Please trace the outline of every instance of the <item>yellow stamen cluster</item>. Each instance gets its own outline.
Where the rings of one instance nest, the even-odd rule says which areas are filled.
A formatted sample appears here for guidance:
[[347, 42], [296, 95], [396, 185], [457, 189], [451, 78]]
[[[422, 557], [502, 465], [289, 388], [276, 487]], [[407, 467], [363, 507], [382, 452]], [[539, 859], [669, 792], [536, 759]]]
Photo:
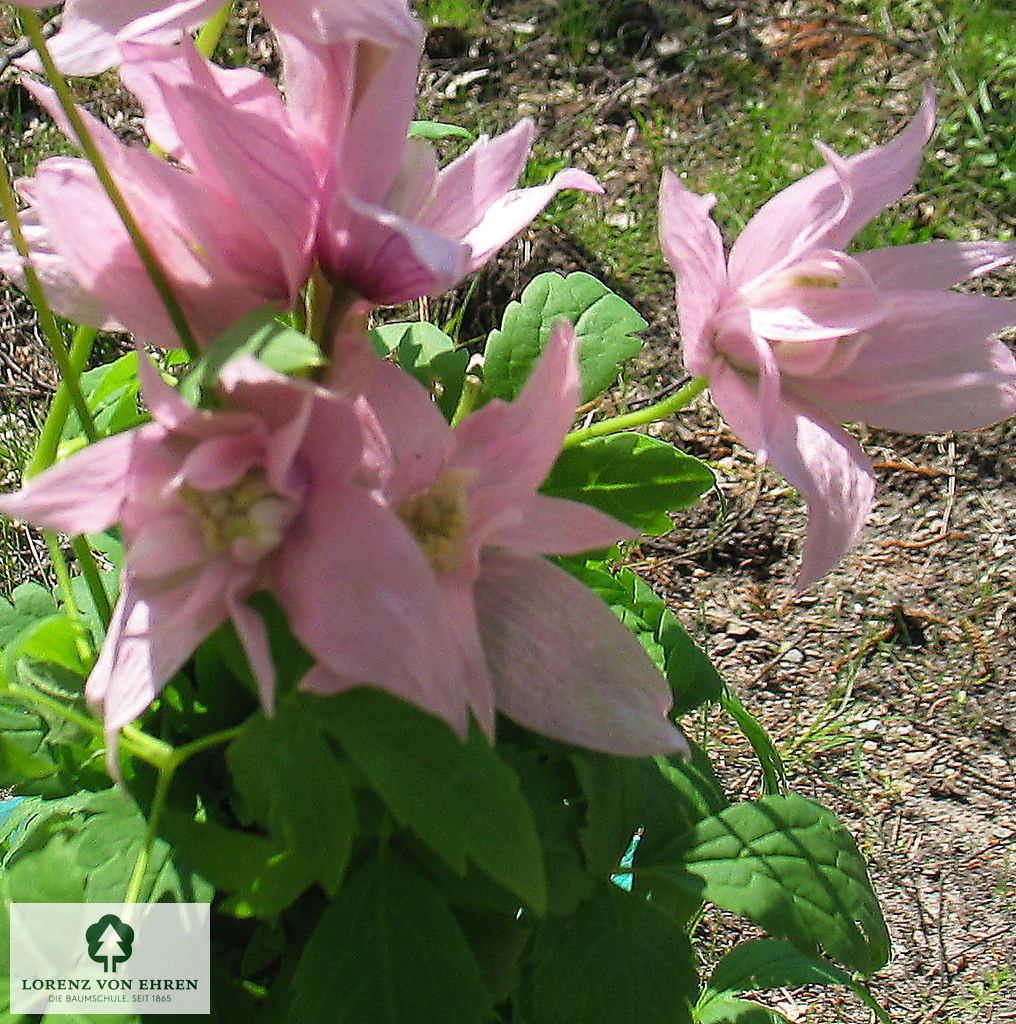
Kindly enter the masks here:
[[474, 475], [473, 471], [465, 469], [449, 469], [429, 489], [396, 504], [396, 512], [412, 532], [434, 570], [440, 574], [451, 574], [459, 567], [461, 548], [469, 528], [469, 512], [467, 488]]

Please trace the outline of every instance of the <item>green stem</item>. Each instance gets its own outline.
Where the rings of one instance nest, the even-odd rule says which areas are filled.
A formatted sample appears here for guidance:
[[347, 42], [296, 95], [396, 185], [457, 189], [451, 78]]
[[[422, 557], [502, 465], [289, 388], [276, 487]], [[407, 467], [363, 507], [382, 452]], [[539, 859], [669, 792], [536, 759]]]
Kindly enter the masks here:
[[[71, 386], [65, 378], [61, 383], [52, 402], [31, 459], [25, 469], [24, 476], [29, 479], [51, 466], [55, 461], [72, 402]], [[81, 325], [76, 331], [70, 348], [69, 359], [74, 380], [79, 381], [90, 356], [97, 333], [95, 328]]]
[[114, 207], [165, 308], [184, 347], [191, 357], [197, 357], [199, 348], [160, 263], [139, 228], [74, 102], [66, 82], [57, 69], [49, 52], [39, 17], [33, 9], [18, 8], [25, 32], [39, 56], [46, 72], [46, 76], [56, 95], [79, 145]]
[[689, 404], [708, 385], [708, 378], [704, 376], [695, 378], [666, 399], [631, 413], [609, 418], [571, 432], [566, 436], [562, 445], [563, 449], [570, 448], [592, 438], [619, 433], [643, 425], [665, 419]]
[[144, 845], [138, 856], [126, 891], [125, 903], [139, 902], [144, 878], [151, 860], [151, 854], [158, 835], [158, 825], [176, 771], [186, 760], [209, 748], [229, 742], [241, 732], [243, 726], [235, 726], [200, 738], [172, 751], [166, 763], [161, 767], [152, 804]]
[[83, 430], [90, 441], [98, 439], [98, 433], [80, 386], [80, 374], [75, 372], [63, 338], [32, 264], [30, 251], [21, 229], [16, 197], [5, 162], [0, 158], [0, 208], [7, 223], [15, 246], [22, 260], [27, 293], [37, 311], [40, 324], [70, 399], [81, 421]]
[[720, 705], [736, 722], [751, 746], [760, 764], [763, 775], [763, 790], [766, 795], [780, 794], [786, 778], [785, 769], [777, 748], [760, 722], [748, 711], [734, 692], [725, 686], [720, 698]]
[[467, 373], [464, 379], [460, 397], [450, 423], [452, 428], [456, 427], [474, 408], [482, 390], [482, 382], [479, 377], [471, 373]]
[[200, 30], [196, 38], [196, 47], [200, 54], [208, 60], [212, 57], [220, 41], [228, 21], [232, 6], [231, 0], [210, 18]]
[[87, 541], [82, 535], [72, 539], [72, 547], [80, 567], [100, 619], [104, 627], [108, 627], [112, 615], [112, 611], [107, 594], [100, 575], [97, 564]]
[[160, 771], [154, 796], [144, 843], [136, 861], [124, 898], [125, 903], [141, 902], [140, 898], [142, 885], [151, 859], [151, 855], [158, 832], [158, 826], [164, 804], [177, 767], [177, 763], [173, 763]]
[[75, 632], [75, 645], [79, 656], [84, 663], [92, 658], [92, 650], [86, 638], [87, 635], [72, 591], [70, 572], [56, 533], [51, 530], [44, 530], [43, 535], [58, 583], [66, 612]]

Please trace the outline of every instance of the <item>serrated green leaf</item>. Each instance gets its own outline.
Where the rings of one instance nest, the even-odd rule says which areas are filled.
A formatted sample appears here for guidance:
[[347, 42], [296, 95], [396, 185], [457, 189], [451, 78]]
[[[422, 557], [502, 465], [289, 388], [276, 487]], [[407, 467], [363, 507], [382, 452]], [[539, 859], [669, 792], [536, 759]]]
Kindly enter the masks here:
[[371, 331], [370, 336], [376, 350], [382, 355], [394, 355], [400, 367], [409, 373], [435, 395], [436, 402], [447, 419], [451, 418], [458, 404], [469, 359], [469, 352], [464, 349], [456, 349], [453, 339], [435, 325], [425, 321], [380, 325]]
[[725, 995], [713, 1000], [696, 1011], [696, 1024], [790, 1024], [785, 1016], [774, 1010], [749, 1001]]
[[427, 120], [414, 120], [409, 123], [407, 135], [410, 138], [422, 138], [431, 141], [440, 141], [447, 138], [463, 138], [472, 140], [474, 135], [462, 126]]
[[511, 302], [505, 310], [501, 328], [490, 333], [484, 352], [484, 384], [481, 396], [483, 401], [498, 398], [509, 401], [517, 396], [540, 355], [555, 324], [565, 318], [574, 326], [578, 340], [578, 357], [582, 383], [581, 402], [589, 401], [615, 382], [621, 366], [639, 352], [642, 342], [634, 335], [646, 327], [646, 322], [634, 308], [591, 275], [576, 271], [566, 277], [552, 273], [540, 274], [526, 287], [519, 301]]
[[712, 471], [696, 458], [682, 453], [668, 443], [642, 434], [624, 433], [602, 438], [596, 438], [562, 451], [540, 491], [548, 495], [578, 501], [592, 506], [648, 534], [659, 535], [672, 531], [673, 524], [667, 513], [687, 507], [712, 486], [714, 481]]
[[275, 319], [277, 311], [269, 306], [252, 312], [233, 325], [203, 351], [183, 382], [181, 393], [187, 400], [196, 404], [204, 392], [213, 390], [223, 367], [232, 359], [242, 355], [254, 356], [271, 369], [286, 375], [306, 375], [327, 362], [323, 353], [309, 337]]
[[785, 941], [774, 939], [760, 939], [741, 943], [728, 952], [717, 964], [700, 1001], [700, 1008], [728, 993], [735, 993], [773, 988], [795, 988], [812, 984], [845, 986], [857, 994], [885, 1024], [889, 1024], [890, 1018], [864, 985], [854, 981], [850, 975], [826, 960], [805, 955]]
[[603, 562], [563, 559], [560, 564], [602, 598], [636, 635], [649, 655], [667, 679], [673, 696], [673, 715], [680, 716], [708, 701], [718, 701], [723, 691], [723, 682], [708, 658], [652, 588], [626, 567], [613, 574]]
[[498, 755], [475, 725], [464, 742], [443, 722], [408, 703], [377, 690], [360, 688], [315, 702], [314, 714], [380, 796], [398, 822], [410, 828], [458, 874], [464, 874], [468, 860], [540, 912], [545, 907], [546, 887], [541, 850], [533, 814], [521, 791], [517, 775]]
[[293, 980], [296, 995], [285, 1024], [481, 1024], [490, 1019], [491, 1008], [476, 961], [458, 925], [439, 892], [426, 879], [390, 851], [353, 873], [334, 901], [325, 910], [307, 942]]
[[309, 862], [311, 870], [329, 895], [334, 895], [340, 885], [350, 855], [356, 824], [352, 793], [345, 773], [305, 704], [287, 700], [269, 720], [260, 712], [251, 717], [226, 753], [236, 788], [249, 815], [267, 828], [273, 838]]
[[867, 975], [888, 962], [889, 936], [863, 860], [850, 834], [824, 806], [794, 794], [765, 796], [757, 801], [738, 803], [700, 822], [659, 854], [658, 862], [650, 866], [635, 862], [636, 877], [651, 888], [656, 877], [694, 893], [702, 899], [746, 917], [813, 957], [820, 949], [852, 969]]
[[566, 918], [550, 918], [540, 929], [535, 949], [532, 983], [533, 1020], [545, 1024], [692, 1024], [691, 1005], [699, 990], [694, 957], [686, 932], [653, 905], [614, 886], [603, 886], [595, 897]]

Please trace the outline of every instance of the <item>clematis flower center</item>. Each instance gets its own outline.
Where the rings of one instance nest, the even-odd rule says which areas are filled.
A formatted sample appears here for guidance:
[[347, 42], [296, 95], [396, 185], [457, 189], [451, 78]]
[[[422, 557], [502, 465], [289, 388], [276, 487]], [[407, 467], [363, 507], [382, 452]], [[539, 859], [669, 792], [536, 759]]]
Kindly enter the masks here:
[[396, 504], [395, 510], [415, 537], [435, 572], [444, 575], [453, 573], [459, 566], [462, 546], [469, 529], [469, 506], [467, 488], [475, 474], [472, 470], [452, 468], [443, 473], [431, 487]]
[[280, 544], [298, 509], [296, 502], [273, 491], [262, 470], [250, 471], [233, 486], [213, 491], [204, 491], [187, 484], [181, 485], [179, 493], [198, 521], [204, 539], [210, 551], [217, 553], [227, 552], [243, 564], [254, 564]]

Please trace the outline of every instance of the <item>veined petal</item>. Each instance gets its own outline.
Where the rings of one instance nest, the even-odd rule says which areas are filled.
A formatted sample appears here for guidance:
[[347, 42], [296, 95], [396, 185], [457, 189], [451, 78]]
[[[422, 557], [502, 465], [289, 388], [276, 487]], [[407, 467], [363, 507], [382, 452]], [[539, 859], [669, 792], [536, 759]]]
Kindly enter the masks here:
[[[797, 489], [808, 504], [809, 518], [797, 590], [802, 590], [831, 570], [854, 542], [866, 520], [874, 494], [874, 474], [869, 460], [854, 440], [836, 423], [784, 392], [775, 416], [767, 425], [765, 440], [771, 465]], [[733, 371], [713, 376], [709, 388], [718, 408], [741, 440], [752, 450], [762, 441], [762, 427], [757, 410], [760, 405], [750, 386]]]
[[103, 717], [107, 740], [107, 762], [117, 778], [116, 734], [146, 709], [173, 675], [206, 637], [226, 620], [225, 602], [215, 601], [185, 617], [174, 614], [181, 602], [180, 588], [146, 593], [126, 580], [116, 607], [102, 649], [86, 685], [85, 696], [89, 703]]
[[841, 373], [794, 381], [793, 390], [837, 419], [907, 432], [920, 433], [970, 429], [986, 426], [1016, 413], [1016, 360], [1010, 350], [991, 335], [1016, 321], [1016, 303], [1008, 299], [923, 290], [892, 292], [893, 308], [880, 324], [864, 333], [849, 365]]
[[750, 220], [732, 247], [729, 264], [730, 280], [741, 287], [758, 276], [790, 263], [815, 244], [842, 251], [859, 228], [886, 206], [898, 199], [913, 183], [920, 167], [921, 153], [934, 128], [935, 112], [934, 94], [928, 86], [918, 115], [891, 141], [844, 160], [820, 143], [819, 147], [829, 164], [789, 186], [770, 200]]
[[1016, 259], [1016, 244], [999, 242], [967, 242], [931, 241], [914, 245], [888, 247], [857, 254], [855, 258], [870, 276], [878, 288], [889, 290], [904, 290], [949, 288], [965, 280], [999, 269]]
[[28, 481], [20, 491], [0, 495], [0, 512], [8, 516], [26, 519], [39, 526], [75, 535], [99, 532], [106, 529], [119, 519], [129, 486], [129, 471], [136, 438], [134, 431], [99, 440]]
[[308, 40], [330, 44], [352, 40], [366, 39], [384, 46], [393, 47], [399, 44], [418, 43], [423, 31], [421, 23], [411, 16], [405, 0], [370, 0], [369, 4], [360, 0], [303, 0], [297, 4], [289, 0], [262, 0], [266, 16], [276, 28]]
[[[61, 30], [47, 43], [51, 55], [63, 74], [77, 76], [93, 75], [116, 65], [120, 59], [120, 44], [127, 40], [139, 40], [152, 43], [171, 43], [179, 39], [182, 33], [201, 25], [220, 5], [220, 0], [175, 0], [169, 3], [153, 4], [152, 0], [69, 0], [65, 5]], [[41, 71], [41, 63], [34, 53], [17, 63], [30, 70]], [[31, 3], [36, 7], [50, 5]]]
[[777, 342], [804, 343], [855, 334], [878, 322], [886, 310], [888, 299], [875, 286], [859, 262], [840, 252], [829, 250], [815, 250], [775, 275], [761, 280], [739, 294], [739, 301], [747, 308], [752, 329], [760, 337]]
[[467, 697], [455, 649], [448, 641], [439, 592], [430, 567], [415, 540], [395, 516], [357, 487], [315, 488], [274, 560], [272, 588], [287, 612], [293, 632], [322, 666], [342, 677], [382, 688], [397, 694], [442, 717], [462, 733], [465, 727]]
[[493, 138], [483, 135], [462, 154], [441, 171], [437, 180], [432, 204], [422, 217], [422, 222], [436, 232], [450, 238], [461, 239], [482, 220], [488, 209], [513, 188], [524, 169], [536, 129], [531, 118], [524, 118], [508, 131]]
[[727, 279], [721, 234], [709, 214], [716, 201], [713, 195], [699, 196], [684, 188], [677, 176], [671, 170], [665, 170], [661, 184], [659, 208], [661, 244], [668, 263], [675, 274], [683, 359], [690, 372], [697, 374], [708, 374], [712, 357], [705, 335], [707, 322], [712, 314], [718, 309]]
[[458, 449], [455, 459], [456, 466], [477, 469], [486, 485], [514, 487], [519, 495], [533, 492], [544, 480], [560, 451], [562, 441], [573, 420], [578, 399], [580, 382], [577, 358], [577, 340], [573, 327], [562, 319], [553, 329], [542, 353], [523, 389], [513, 402], [492, 401], [466, 418], [455, 431]]
[[362, 296], [377, 304], [395, 304], [445, 290], [458, 281], [466, 272], [468, 249], [461, 243], [435, 234], [412, 221], [380, 206], [363, 203], [351, 196], [345, 196], [345, 211], [340, 218], [338, 205], [333, 204], [333, 217], [319, 236], [319, 259], [330, 276], [347, 283]]
[[589, 173], [573, 168], [568, 168], [559, 172], [546, 184], [511, 191], [490, 206], [479, 221], [463, 238], [471, 253], [466, 270], [471, 272], [483, 266], [491, 257], [530, 223], [561, 190], [573, 189], [601, 195], [604, 190]]
[[471, 505], [471, 513], [478, 522], [476, 540], [480, 546], [499, 547], [529, 554], [565, 555], [600, 549], [636, 537], [638, 532], [600, 511], [579, 502], [539, 495], [519, 495], [516, 488], [506, 491], [499, 489], [486, 489], [476, 496]]
[[561, 741], [624, 756], [647, 756], [687, 749], [682, 736], [666, 716], [672, 702], [668, 686], [633, 635], [596, 596], [562, 570], [539, 558], [489, 550], [483, 554], [481, 575], [475, 588], [478, 623], [499, 708], [515, 721]]

